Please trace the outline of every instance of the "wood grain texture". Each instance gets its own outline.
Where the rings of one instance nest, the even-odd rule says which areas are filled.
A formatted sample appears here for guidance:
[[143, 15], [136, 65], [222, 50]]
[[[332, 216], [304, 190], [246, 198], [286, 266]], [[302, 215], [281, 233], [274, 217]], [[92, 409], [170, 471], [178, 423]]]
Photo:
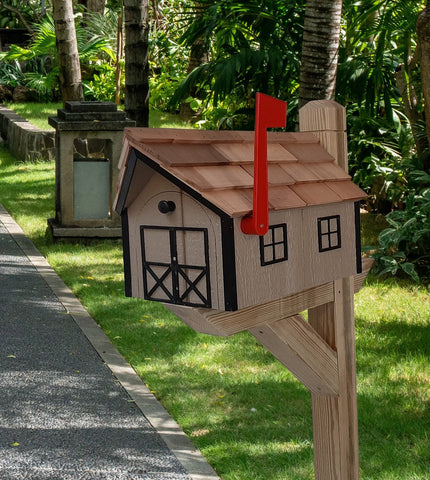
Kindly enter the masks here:
[[354, 284], [354, 277], [348, 277], [334, 282], [335, 301], [331, 304], [309, 309], [309, 322], [320, 335], [337, 351], [339, 376], [339, 396], [335, 398], [324, 395], [312, 395], [314, 437], [315, 480], [358, 480], [359, 476], [358, 449], [358, 430], [356, 388], [356, 366], [354, 320], [353, 306]]
[[339, 411], [338, 413], [339, 402], [338, 398], [329, 396], [313, 395], [312, 400], [313, 430], [314, 456], [315, 480], [353, 480], [351, 477], [340, 477], [339, 457], [339, 453], [341, 449], [340, 443], [339, 426]]
[[199, 312], [206, 320], [225, 335], [229, 335], [253, 328], [261, 325], [268, 324], [299, 313], [309, 308], [330, 302], [334, 300], [333, 283], [327, 283], [293, 295], [270, 302], [249, 307], [233, 312], [219, 312], [200, 309]]
[[322, 145], [326, 148], [327, 152], [333, 157], [338, 165], [346, 171], [347, 163], [347, 156], [348, 152], [347, 147], [347, 136], [345, 131], [334, 132], [328, 131], [315, 131], [313, 132], [320, 141]]
[[323, 183], [315, 183], [311, 184], [305, 184], [291, 185], [290, 188], [309, 206], [325, 204], [336, 203], [341, 202], [342, 198], [338, 194], [328, 187]]
[[201, 313], [201, 309], [171, 304], [163, 304], [166, 308], [174, 314], [195, 331], [199, 333], [224, 337], [226, 335], [224, 331], [216, 326], [211, 324]]
[[270, 324], [249, 330], [252, 335], [258, 340], [312, 392], [319, 395], [338, 396], [338, 380], [337, 357], [336, 353], [299, 314]]
[[311, 162], [333, 162], [334, 158], [325, 150], [322, 145], [318, 143], [314, 144], [297, 144], [291, 143], [284, 147], [297, 159], [297, 160], [304, 163]]
[[346, 117], [345, 108], [337, 102], [330, 100], [316, 100], [307, 103], [306, 105], [299, 110], [300, 130], [308, 132], [323, 131], [346, 131]]
[[354, 293], [357, 293], [361, 288], [363, 284], [365, 279], [367, 276], [373, 265], [374, 261], [372, 258], [363, 258], [362, 261], [362, 273], [354, 275]]
[[361, 200], [363, 197], [362, 190], [356, 185], [349, 181], [335, 181], [331, 182], [326, 182], [325, 185], [332, 190], [344, 200], [348, 200], [352, 201]]
[[[234, 312], [228, 312], [212, 309], [195, 308], [176, 306], [165, 306], [198, 332], [221, 336], [228, 336], [239, 332], [275, 322], [284, 318], [292, 316], [309, 308], [314, 310], [312, 325], [315, 330], [327, 343], [331, 348], [336, 349], [334, 323], [323, 320], [333, 316], [334, 286], [333, 281], [293, 295], [267, 303], [245, 308]], [[363, 273], [353, 276], [354, 293], [358, 292], [373, 263], [372, 259], [364, 259], [363, 264]]]
[[299, 110], [299, 123], [301, 132], [313, 132], [329, 154], [333, 156], [337, 164], [347, 172], [348, 171], [347, 152], [346, 123], [346, 116], [345, 109], [342, 105], [330, 100], [316, 100], [308, 103]]
[[313, 165], [306, 165], [296, 162], [286, 163], [280, 164], [281, 168], [286, 171], [288, 175], [294, 179], [296, 184], [301, 183], [306, 183], [318, 181], [321, 179], [309, 168]]

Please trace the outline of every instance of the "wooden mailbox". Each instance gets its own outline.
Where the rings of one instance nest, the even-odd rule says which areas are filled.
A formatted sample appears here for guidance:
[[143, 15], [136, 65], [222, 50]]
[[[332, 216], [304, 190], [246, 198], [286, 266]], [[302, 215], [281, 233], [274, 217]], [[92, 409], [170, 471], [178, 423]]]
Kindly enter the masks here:
[[[115, 210], [122, 216], [126, 295], [162, 302], [190, 326], [199, 332], [225, 336], [247, 329], [280, 360], [312, 392], [314, 427], [315, 477], [319, 480], [354, 480], [358, 478], [358, 443], [356, 410], [353, 293], [359, 289], [367, 270], [362, 264], [360, 238], [359, 201], [366, 196], [352, 181], [346, 170], [345, 112], [342, 106], [330, 101], [309, 102], [300, 112], [301, 133], [267, 133], [269, 223], [266, 235], [247, 235], [241, 231], [241, 220], [253, 212], [254, 170], [254, 132], [209, 131], [131, 128], [125, 129]], [[299, 313], [309, 309], [309, 320], [305, 321]]]

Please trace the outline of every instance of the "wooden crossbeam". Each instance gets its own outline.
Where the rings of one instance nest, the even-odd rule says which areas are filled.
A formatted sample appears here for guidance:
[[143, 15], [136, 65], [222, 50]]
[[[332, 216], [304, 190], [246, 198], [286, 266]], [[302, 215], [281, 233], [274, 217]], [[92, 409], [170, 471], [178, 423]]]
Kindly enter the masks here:
[[296, 294], [290, 295], [281, 299], [262, 304], [249, 307], [233, 312], [201, 311], [205, 319], [213, 326], [229, 335], [265, 324], [269, 324], [282, 319], [299, 313], [309, 308], [333, 301], [334, 297], [333, 287], [333, 283], [327, 283]]
[[[184, 307], [171, 304], [164, 304], [167, 308], [179, 317], [197, 332], [220, 336], [227, 336], [263, 325], [269, 324], [300, 313], [305, 310], [329, 303], [334, 301], [334, 285], [332, 281], [289, 296], [266, 303], [249, 307], [233, 312], [227, 312], [209, 309]], [[363, 259], [363, 273], [353, 276], [354, 288], [354, 293], [358, 292], [373, 263], [372, 259]]]

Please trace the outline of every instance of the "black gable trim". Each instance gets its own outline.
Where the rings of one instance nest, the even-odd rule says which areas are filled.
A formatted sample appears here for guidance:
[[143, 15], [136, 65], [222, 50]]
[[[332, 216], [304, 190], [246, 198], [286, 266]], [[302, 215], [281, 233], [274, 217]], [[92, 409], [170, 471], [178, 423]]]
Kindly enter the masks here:
[[232, 218], [221, 218], [222, 253], [223, 271], [224, 299], [224, 309], [227, 311], [236, 311], [238, 308], [236, 271], [235, 250], [234, 233], [234, 222]]
[[132, 288], [131, 265], [130, 251], [129, 236], [129, 230], [128, 213], [126, 208], [121, 214], [122, 231], [123, 251], [124, 274], [125, 286], [125, 297], [132, 297]]
[[172, 174], [163, 169], [159, 164], [148, 157], [141, 152], [135, 149], [131, 150], [138, 159], [142, 161], [151, 168], [185, 192], [197, 201], [209, 209], [222, 218], [231, 219], [229, 215], [218, 207], [206, 199], [199, 193], [191, 187], [182, 181]]
[[357, 273], [362, 273], [362, 266], [361, 243], [361, 230], [360, 207], [360, 202], [358, 201], [354, 203], [355, 223], [355, 230], [356, 252], [356, 261]]
[[133, 148], [129, 155], [128, 161], [127, 162], [125, 174], [122, 182], [121, 189], [119, 195], [117, 204], [115, 210], [117, 213], [121, 215], [124, 209], [125, 204], [128, 196], [136, 165], [137, 159], [136, 153]]

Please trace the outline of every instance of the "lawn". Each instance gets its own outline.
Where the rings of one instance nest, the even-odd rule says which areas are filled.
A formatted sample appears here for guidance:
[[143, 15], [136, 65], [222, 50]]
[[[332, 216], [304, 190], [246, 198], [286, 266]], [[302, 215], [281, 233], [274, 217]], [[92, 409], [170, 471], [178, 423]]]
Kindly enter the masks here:
[[[32, 123], [42, 130], [54, 129], [48, 124], [48, 117], [57, 115], [57, 109], [63, 108], [63, 103], [41, 103], [31, 102], [29, 103], [5, 103], [4, 105], [8, 108], [13, 109], [18, 114]], [[151, 110], [150, 115], [150, 127], [178, 128], [191, 128], [191, 126], [188, 122], [180, 120], [174, 115], [156, 110]]]
[[[91, 243], [52, 242], [46, 227], [46, 219], [54, 215], [54, 163], [23, 164], [17, 162], [0, 146], [0, 201], [14, 217], [60, 275], [72, 289], [120, 351], [136, 370], [224, 480], [313, 480], [312, 424], [310, 395], [301, 384], [247, 333], [221, 338], [196, 333], [158, 304], [123, 297], [122, 253], [120, 241], [95, 241]], [[430, 480], [430, 450], [429, 445], [430, 413], [430, 297], [428, 289], [403, 280], [370, 278], [356, 297], [357, 364], [361, 478], [368, 480]], [[363, 216], [364, 244], [373, 244], [384, 220], [368, 214]]]

